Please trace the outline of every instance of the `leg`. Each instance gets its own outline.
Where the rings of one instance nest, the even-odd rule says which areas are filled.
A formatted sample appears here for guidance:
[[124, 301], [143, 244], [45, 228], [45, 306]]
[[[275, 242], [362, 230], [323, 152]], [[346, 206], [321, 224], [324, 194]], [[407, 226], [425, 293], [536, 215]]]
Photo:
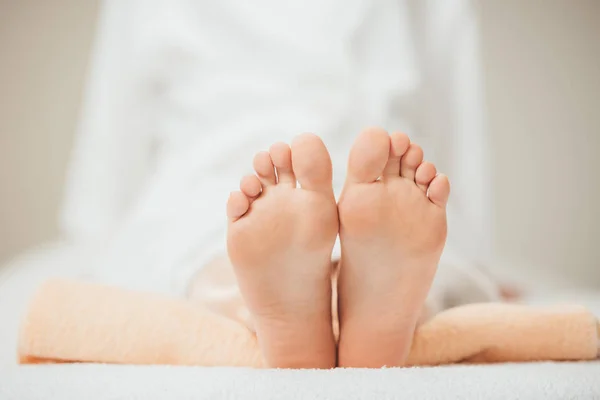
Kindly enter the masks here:
[[233, 192], [228, 203], [228, 254], [234, 269], [242, 296], [250, 312], [260, 346], [268, 366], [290, 368], [333, 368], [336, 362], [336, 353], [331, 320], [331, 255], [338, 230], [338, 215], [332, 188], [332, 168], [328, 152], [320, 139], [313, 135], [304, 134], [295, 139], [291, 148], [283, 144], [273, 145], [269, 153], [259, 153], [254, 161], [257, 175], [243, 178], [240, 192]]
[[190, 300], [215, 313], [236, 321], [247, 327], [250, 331], [255, 332], [254, 324], [253, 324], [250, 313], [241, 295], [235, 274], [232, 266], [226, 254], [223, 254], [215, 258], [205, 265], [193, 276], [188, 287], [186, 297]]
[[[249, 311], [241, 295], [233, 268], [227, 256], [223, 254], [210, 261], [191, 279], [186, 296], [189, 300], [196, 302], [215, 313], [236, 321], [244, 325], [251, 331], [255, 333], [255, 328]], [[336, 344], [339, 337], [339, 322], [337, 309], [338, 305], [337, 298], [337, 278], [339, 271], [339, 260], [332, 260], [331, 283], [332, 293], [331, 306], [332, 328]]]
[[399, 133], [391, 135], [380, 129], [370, 129], [360, 134], [349, 156], [348, 177], [338, 205], [342, 254], [339, 282], [340, 339], [339, 344], [339, 365], [343, 367], [367, 367], [400, 366], [406, 362], [413, 335], [446, 240], [446, 217], [445, 208], [449, 193], [449, 183], [445, 176], [436, 174], [436, 168], [431, 164], [423, 161], [423, 153], [419, 146], [410, 143], [407, 136]]

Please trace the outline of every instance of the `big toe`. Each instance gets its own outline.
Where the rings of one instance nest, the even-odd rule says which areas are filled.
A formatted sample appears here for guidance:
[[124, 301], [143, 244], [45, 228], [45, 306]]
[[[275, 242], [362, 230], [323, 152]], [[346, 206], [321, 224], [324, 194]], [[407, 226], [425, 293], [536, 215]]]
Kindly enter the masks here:
[[328, 194], [333, 194], [332, 183], [332, 165], [330, 156], [326, 147], [320, 138], [314, 134], [306, 133], [298, 136], [293, 140], [291, 145], [292, 161], [293, 168], [296, 178], [303, 189], [322, 192]]
[[387, 163], [390, 152], [390, 138], [387, 132], [380, 128], [370, 128], [363, 131], [356, 140], [350, 152], [348, 164], [348, 180], [359, 183], [368, 183], [376, 181], [382, 174]]

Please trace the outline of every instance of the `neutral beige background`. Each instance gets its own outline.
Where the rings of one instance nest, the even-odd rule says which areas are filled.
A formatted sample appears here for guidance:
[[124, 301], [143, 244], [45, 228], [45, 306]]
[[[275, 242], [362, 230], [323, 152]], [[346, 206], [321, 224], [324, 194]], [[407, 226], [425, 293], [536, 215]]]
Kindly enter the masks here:
[[[597, 154], [600, 146], [600, 0], [488, 0], [478, 2], [483, 32], [482, 41], [493, 160], [493, 181], [495, 205], [494, 227], [496, 256], [502, 263], [520, 268], [526, 265], [542, 270], [563, 272], [567, 279], [600, 286], [600, 270], [595, 250], [600, 238], [600, 162]], [[0, 260], [28, 246], [56, 235], [55, 215], [60, 201], [65, 167], [75, 125], [81, 88], [95, 21], [96, 1], [59, 0], [41, 1], [20, 1], [0, 0], [0, 198]]]
[[490, 0], [481, 3], [484, 60], [493, 160], [493, 182], [495, 205], [495, 245], [498, 258], [518, 268], [528, 265], [538, 269], [565, 272], [565, 279], [600, 287], [600, 264], [597, 250], [600, 244], [600, 1], [594, 0]]
[[0, 0], [0, 261], [32, 244], [51, 238], [57, 234], [56, 215], [61, 199], [65, 168], [75, 127], [78, 108], [95, 22], [97, 1], [82, 0]]

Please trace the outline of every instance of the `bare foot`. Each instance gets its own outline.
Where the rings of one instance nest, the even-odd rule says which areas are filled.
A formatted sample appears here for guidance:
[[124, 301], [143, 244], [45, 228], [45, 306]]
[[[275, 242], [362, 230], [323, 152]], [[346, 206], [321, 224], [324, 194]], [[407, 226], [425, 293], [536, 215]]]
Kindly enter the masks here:
[[[241, 191], [232, 193], [227, 206], [229, 222], [228, 233], [228, 253], [235, 270], [242, 295], [252, 315], [260, 346], [268, 366], [286, 368], [333, 368], [336, 362], [336, 350], [332, 331], [331, 302], [331, 256], [338, 230], [338, 216], [332, 186], [332, 168], [329, 154], [319, 137], [305, 133], [294, 140], [291, 147], [282, 143], [274, 144], [268, 152], [257, 153], [254, 162], [256, 174], [243, 178], [240, 185]], [[295, 187], [298, 180], [300, 188]]]
[[419, 145], [411, 144], [407, 136], [400, 133], [389, 135], [381, 129], [374, 128], [365, 131], [357, 139], [349, 155], [348, 178], [338, 204], [342, 255], [339, 283], [340, 340], [338, 354], [340, 367], [368, 367], [401, 366], [409, 353], [413, 333], [436, 270], [445, 243], [447, 229], [445, 208], [450, 189], [447, 176], [436, 174], [435, 165], [423, 161], [423, 153]]

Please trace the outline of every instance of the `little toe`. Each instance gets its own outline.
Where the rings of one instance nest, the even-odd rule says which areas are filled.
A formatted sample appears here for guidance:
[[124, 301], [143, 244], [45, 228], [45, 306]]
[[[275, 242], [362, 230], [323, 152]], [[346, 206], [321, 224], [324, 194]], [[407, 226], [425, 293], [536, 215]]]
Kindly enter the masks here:
[[419, 145], [412, 143], [404, 155], [401, 160], [400, 169], [400, 175], [405, 178], [411, 180], [415, 179], [416, 170], [418, 166], [422, 163], [423, 159], [423, 151]]
[[380, 128], [369, 128], [361, 133], [356, 140], [350, 152], [348, 164], [348, 178], [351, 182], [360, 183], [370, 183], [375, 181], [381, 176], [388, 161], [390, 150], [390, 138], [386, 131]]
[[328, 195], [333, 195], [332, 182], [332, 165], [329, 153], [325, 145], [319, 137], [313, 134], [307, 133], [297, 136], [292, 143], [292, 159], [293, 169], [298, 180], [302, 188], [308, 190], [321, 192]]
[[240, 183], [240, 188], [243, 194], [245, 194], [249, 199], [251, 204], [254, 199], [260, 195], [261, 191], [261, 183], [259, 179], [256, 175], [248, 175], [243, 177]]
[[423, 162], [417, 167], [415, 175], [415, 182], [420, 189], [424, 192], [426, 192], [429, 185], [431, 181], [436, 177], [437, 171], [435, 165], [431, 163], [427, 162]]
[[400, 174], [400, 167], [401, 157], [405, 154], [408, 149], [410, 145], [410, 140], [406, 134], [397, 132], [390, 135], [390, 148], [389, 157], [386, 165], [383, 172], [383, 177], [398, 177]]
[[253, 162], [254, 169], [257, 174], [260, 181], [263, 186], [270, 186], [276, 184], [276, 177], [273, 162], [270, 155], [268, 151], [261, 151], [255, 155]]
[[292, 158], [290, 146], [284, 143], [280, 142], [272, 145], [269, 151], [272, 160], [276, 168], [278, 184], [290, 185], [296, 187], [296, 178], [292, 166]]
[[449, 196], [450, 192], [450, 185], [447, 175], [439, 174], [430, 182], [427, 193], [429, 198], [431, 202], [440, 207], [445, 207], [448, 201]]
[[241, 217], [248, 211], [250, 204], [248, 199], [244, 193], [237, 191], [231, 193], [227, 203], [227, 215], [230, 221], [234, 222]]

